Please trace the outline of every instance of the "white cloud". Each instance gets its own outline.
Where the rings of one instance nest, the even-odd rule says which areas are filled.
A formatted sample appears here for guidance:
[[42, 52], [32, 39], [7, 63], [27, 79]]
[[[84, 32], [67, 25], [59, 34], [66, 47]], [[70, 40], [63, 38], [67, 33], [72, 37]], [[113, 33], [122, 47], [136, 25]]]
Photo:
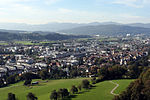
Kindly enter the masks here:
[[120, 4], [132, 7], [137, 8], [142, 8], [146, 5], [150, 3], [150, 0], [116, 0], [112, 3], [116, 4]]
[[62, 0], [44, 0], [45, 4], [50, 5], [60, 1]]
[[60, 8], [57, 10], [61, 13], [69, 13], [74, 12], [72, 10], [63, 8]]

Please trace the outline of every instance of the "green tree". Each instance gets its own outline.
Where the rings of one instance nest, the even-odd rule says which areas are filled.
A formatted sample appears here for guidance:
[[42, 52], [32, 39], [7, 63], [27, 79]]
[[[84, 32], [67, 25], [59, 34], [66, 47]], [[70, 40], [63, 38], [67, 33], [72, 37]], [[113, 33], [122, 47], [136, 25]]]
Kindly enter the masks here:
[[83, 80], [82, 83], [82, 88], [89, 89], [90, 83], [88, 80]]
[[48, 78], [48, 74], [47, 70], [43, 70], [40, 72], [40, 76], [42, 80], [44, 80]]
[[82, 90], [82, 86], [79, 84], [78, 86], [78, 90], [82, 91], [80, 90]]
[[3, 87], [4, 86], [4, 82], [1, 78], [0, 80], [0, 87]]
[[77, 87], [73, 85], [71, 88], [70, 92], [71, 90], [71, 93], [75, 94], [73, 93], [78, 93], [78, 88]]
[[6, 100], [16, 100], [15, 94], [11, 93], [8, 93], [8, 99]]
[[32, 93], [28, 93], [27, 98], [27, 100], [37, 100], [38, 98]]
[[15, 79], [15, 75], [12, 75], [7, 78], [7, 82], [8, 84], [12, 84], [16, 82]]
[[58, 94], [55, 89], [54, 92], [53, 90], [50, 96], [50, 99], [53, 100], [57, 100], [58, 98]]
[[32, 79], [28, 80], [25, 80], [24, 84], [25, 86], [30, 85], [31, 85]]

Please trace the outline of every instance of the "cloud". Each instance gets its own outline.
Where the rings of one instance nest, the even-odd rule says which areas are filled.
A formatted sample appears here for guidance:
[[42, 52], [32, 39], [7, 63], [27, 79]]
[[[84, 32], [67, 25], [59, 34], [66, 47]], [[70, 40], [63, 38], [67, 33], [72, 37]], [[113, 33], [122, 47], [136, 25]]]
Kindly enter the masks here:
[[116, 0], [112, 3], [116, 4], [120, 4], [132, 7], [137, 8], [142, 8], [146, 5], [150, 3], [150, 0]]
[[45, 4], [50, 5], [60, 1], [62, 0], [44, 0]]
[[117, 21], [119, 21], [121, 23], [146, 23], [150, 22], [150, 19], [147, 17], [142, 16], [134, 15], [127, 13], [124, 13], [120, 14], [116, 17], [120, 19], [116, 20]]
[[22, 3], [27, 2], [33, 1], [31, 0], [0, 0], [0, 5], [3, 6], [7, 5], [8, 6], [14, 4]]
[[72, 10], [63, 8], [60, 8], [57, 10], [61, 13], [69, 13], [74, 12]]

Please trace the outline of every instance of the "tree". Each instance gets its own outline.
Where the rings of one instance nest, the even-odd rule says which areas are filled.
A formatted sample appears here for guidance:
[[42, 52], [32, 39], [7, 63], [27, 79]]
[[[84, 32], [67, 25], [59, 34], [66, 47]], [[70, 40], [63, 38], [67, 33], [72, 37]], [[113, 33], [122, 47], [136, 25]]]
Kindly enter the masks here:
[[38, 98], [32, 93], [28, 93], [27, 98], [27, 100], [37, 100]]
[[74, 93], [78, 93], [78, 88], [77, 87], [73, 85], [71, 89], [71, 91], [74, 95]]
[[32, 80], [25, 80], [24, 85], [26, 86], [31, 84]]
[[8, 84], [12, 84], [16, 82], [15, 79], [15, 75], [12, 75], [7, 78], [7, 82]]
[[28, 72], [29, 73], [25, 73], [22, 75], [22, 79], [25, 80], [29, 80], [39, 78], [39, 76], [35, 74]]
[[65, 88], [63, 89], [64, 97], [70, 96], [69, 95], [68, 89]]
[[47, 70], [43, 70], [40, 72], [40, 76], [42, 80], [44, 80], [48, 78], [48, 76], [47, 72], [48, 74]]
[[8, 99], [6, 100], [16, 100], [15, 94], [11, 93], [8, 93]]
[[57, 90], [53, 90], [50, 96], [50, 99], [53, 100], [57, 100], [58, 96], [57, 92], [55, 91]]
[[69, 96], [69, 94], [68, 90], [64, 88], [65, 89], [58, 89], [60, 90], [56, 93], [58, 93], [58, 97], [60, 97], [62, 99], [68, 96]]
[[80, 85], [78, 85], [78, 90], [82, 91], [80, 90], [82, 90], [82, 86]]
[[63, 89], [58, 89], [60, 90], [56, 93], [58, 93], [58, 97], [62, 99], [64, 98], [64, 96]]
[[93, 77], [91, 80], [92, 84], [96, 84], [96, 77]]
[[1, 78], [0, 80], [0, 87], [3, 87], [4, 86], [4, 82]]
[[83, 80], [82, 83], [82, 87], [86, 89], [89, 89], [90, 83], [88, 80]]

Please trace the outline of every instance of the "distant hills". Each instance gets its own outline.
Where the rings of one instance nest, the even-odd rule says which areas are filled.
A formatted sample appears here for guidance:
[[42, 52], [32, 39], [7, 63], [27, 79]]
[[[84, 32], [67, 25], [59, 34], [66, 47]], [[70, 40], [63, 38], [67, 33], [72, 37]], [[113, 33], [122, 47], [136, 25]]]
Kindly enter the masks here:
[[100, 22], [84, 23], [61, 23], [53, 22], [51, 23], [43, 24], [33, 25], [21, 23], [0, 23], [0, 29], [12, 30], [16, 30], [31, 31], [45, 31], [56, 32], [62, 30], [70, 29], [79, 27], [84, 26], [88, 26], [93, 25], [91, 26], [104, 25], [124, 25], [137, 27], [150, 28], [150, 22], [149, 24], [137, 23], [128, 24], [124, 24], [113, 22]]
[[129, 26], [123, 25], [117, 25], [111, 24], [113, 25], [105, 25], [89, 26], [84, 26], [76, 28], [74, 28], [66, 30], [61, 30], [60, 32], [71, 34], [81, 34], [94, 35], [98, 34], [98, 35], [113, 36], [123, 35], [130, 34], [134, 35], [139, 34], [144, 34], [149, 35], [150, 33], [150, 28], [136, 27]]
[[0, 32], [0, 41], [5, 41], [20, 40], [33, 40], [31, 41], [36, 40], [50, 40], [48, 41], [63, 40], [71, 39], [82, 38], [88, 38], [91, 36], [81, 35], [66, 35], [55, 33], [54, 32], [50, 34], [42, 35], [38, 33], [23, 34], [14, 34], [6, 32]]
[[150, 22], [149, 24], [137, 23], [128, 24], [124, 24], [113, 22], [105, 22], [99, 23], [101, 22], [83, 23], [60, 23], [52, 22], [54, 23], [42, 24], [36, 25], [32, 25], [21, 23], [0, 23], [0, 31], [2, 32], [6, 32], [16, 34], [23, 34], [38, 33], [42, 35], [45, 35], [53, 33], [70, 34], [81, 35], [98, 35], [96, 34], [103, 35], [124, 35], [129, 33], [132, 34], [144, 34], [149, 35], [150, 31]]

